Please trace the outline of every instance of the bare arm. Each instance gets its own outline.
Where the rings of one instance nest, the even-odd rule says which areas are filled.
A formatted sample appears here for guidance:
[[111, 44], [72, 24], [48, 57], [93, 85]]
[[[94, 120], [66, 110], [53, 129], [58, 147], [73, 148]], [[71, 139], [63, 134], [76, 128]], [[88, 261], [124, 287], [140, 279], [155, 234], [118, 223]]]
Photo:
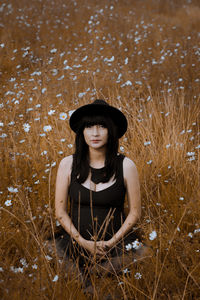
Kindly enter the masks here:
[[83, 247], [87, 250], [93, 254], [102, 255], [104, 252], [102, 248], [98, 249], [96, 248], [96, 244], [92, 241], [85, 240], [80, 234], [73, 224], [71, 219], [67, 213], [67, 201], [71, 175], [72, 160], [72, 156], [68, 156], [63, 159], [60, 163], [57, 174], [56, 182], [55, 205], [55, 211], [56, 217], [60, 223], [67, 233]]
[[57, 174], [56, 183], [55, 205], [55, 211], [56, 217], [62, 226], [68, 233], [73, 238], [79, 243], [81, 243], [82, 238], [81, 236], [73, 224], [71, 220], [71, 219], [67, 213], [67, 203], [68, 191], [70, 182], [71, 172], [72, 160], [72, 156], [68, 156], [63, 159], [60, 163]]
[[130, 159], [126, 158], [125, 158], [123, 163], [124, 179], [127, 191], [127, 194], [129, 206], [129, 212], [127, 217], [121, 227], [114, 235], [110, 240], [106, 242], [107, 247], [112, 247], [119, 241], [129, 232], [140, 217], [141, 213], [141, 206], [140, 191], [139, 178], [136, 166], [135, 165]]

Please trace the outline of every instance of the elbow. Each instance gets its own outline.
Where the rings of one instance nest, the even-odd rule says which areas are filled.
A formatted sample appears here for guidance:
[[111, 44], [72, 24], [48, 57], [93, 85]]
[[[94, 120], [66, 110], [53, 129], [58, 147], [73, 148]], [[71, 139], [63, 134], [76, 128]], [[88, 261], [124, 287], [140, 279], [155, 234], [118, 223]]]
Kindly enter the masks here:
[[55, 216], [58, 221], [61, 222], [62, 218], [63, 218], [63, 214], [62, 211], [61, 211], [57, 209], [55, 211]]
[[131, 214], [132, 216], [132, 221], [134, 225], [136, 222], [140, 220], [141, 216], [141, 210], [137, 210], [135, 211]]

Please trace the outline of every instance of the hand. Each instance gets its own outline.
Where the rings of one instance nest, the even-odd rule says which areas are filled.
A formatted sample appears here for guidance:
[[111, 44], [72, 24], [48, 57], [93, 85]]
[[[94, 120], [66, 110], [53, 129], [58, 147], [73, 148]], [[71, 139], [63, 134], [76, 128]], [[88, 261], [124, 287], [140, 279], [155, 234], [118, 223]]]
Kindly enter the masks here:
[[109, 241], [97, 241], [96, 243], [96, 247], [103, 250], [105, 252], [107, 252], [111, 247], [111, 245]]
[[106, 254], [105, 247], [100, 243], [104, 243], [102, 242], [97, 242], [95, 243], [94, 241], [84, 240], [81, 244], [81, 245], [84, 249], [89, 251], [92, 255], [103, 256]]

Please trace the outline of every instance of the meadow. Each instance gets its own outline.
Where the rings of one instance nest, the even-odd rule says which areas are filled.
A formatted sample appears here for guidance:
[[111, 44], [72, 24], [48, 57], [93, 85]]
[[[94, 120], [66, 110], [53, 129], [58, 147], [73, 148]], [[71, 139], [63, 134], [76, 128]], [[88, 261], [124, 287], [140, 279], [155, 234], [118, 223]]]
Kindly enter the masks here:
[[44, 243], [49, 233], [55, 231], [59, 225], [55, 218], [54, 206], [55, 181], [57, 168], [61, 159], [74, 151], [74, 134], [70, 131], [68, 122], [71, 114], [76, 108], [97, 98], [104, 99], [124, 112], [128, 119], [129, 129], [120, 142], [120, 152], [131, 158], [136, 164], [140, 177], [142, 204], [142, 217], [136, 227], [142, 230], [144, 240], [153, 250], [152, 256], [133, 264], [121, 274], [101, 278], [91, 277], [95, 293], [91, 299], [106, 299], [107, 292], [111, 299], [189, 299], [200, 299], [200, 176], [199, 169], [200, 129], [199, 125], [200, 105], [200, 2], [196, 0], [113, 0], [109, 1], [85, 0], [76, 1], [68, 0], [23, 0], [19, 1], [9, 0], [0, 3], [0, 142], [1, 146], [0, 223], [0, 300], [33, 299], [90, 299], [84, 292], [80, 283], [73, 275], [67, 276], [56, 256], [48, 252]]

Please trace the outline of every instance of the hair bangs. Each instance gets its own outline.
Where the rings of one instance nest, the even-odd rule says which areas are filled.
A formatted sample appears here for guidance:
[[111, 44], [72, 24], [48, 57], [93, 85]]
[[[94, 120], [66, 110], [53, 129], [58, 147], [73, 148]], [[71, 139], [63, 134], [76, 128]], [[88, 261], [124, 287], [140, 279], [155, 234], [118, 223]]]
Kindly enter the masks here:
[[102, 115], [86, 115], [88, 116], [84, 116], [82, 120], [82, 125], [81, 127], [83, 128], [97, 125], [101, 125], [107, 128], [109, 128], [108, 119], [106, 116]]

